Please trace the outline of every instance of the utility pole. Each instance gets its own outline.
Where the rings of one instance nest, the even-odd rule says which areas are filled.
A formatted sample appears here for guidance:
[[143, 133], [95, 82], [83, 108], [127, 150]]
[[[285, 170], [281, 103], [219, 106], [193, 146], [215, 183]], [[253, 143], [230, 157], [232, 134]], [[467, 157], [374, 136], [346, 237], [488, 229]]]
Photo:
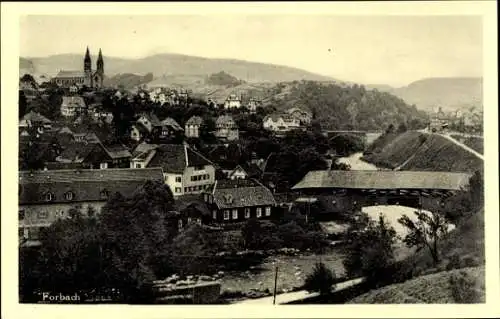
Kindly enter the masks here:
[[275, 271], [275, 275], [274, 288], [273, 301], [273, 305], [275, 305], [276, 297], [277, 284], [278, 272], [278, 267], [276, 264]]

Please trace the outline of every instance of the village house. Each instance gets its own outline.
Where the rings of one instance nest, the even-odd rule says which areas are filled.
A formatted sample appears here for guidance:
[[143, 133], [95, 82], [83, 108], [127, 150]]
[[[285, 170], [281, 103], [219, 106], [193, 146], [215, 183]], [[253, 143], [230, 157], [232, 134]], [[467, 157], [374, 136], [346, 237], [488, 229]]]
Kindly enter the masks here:
[[443, 111], [441, 107], [439, 107], [438, 111], [433, 115], [430, 121], [429, 126], [429, 131], [436, 132], [440, 132], [444, 130], [449, 126], [450, 122], [450, 117], [446, 115]]
[[163, 181], [162, 169], [158, 168], [137, 170], [131, 169], [87, 170], [60, 170], [38, 171], [31, 172], [27, 171], [19, 171], [19, 237], [22, 245], [39, 245], [39, 233], [41, 228], [48, 227], [59, 218], [68, 218], [70, 209], [80, 207], [83, 215], [91, 218], [93, 213], [98, 214], [111, 195], [118, 192], [124, 196], [131, 196], [138, 187], [142, 186], [147, 181]]
[[[71, 164], [75, 167], [79, 167], [89, 169], [127, 168], [130, 167], [131, 154], [125, 146], [117, 144], [118, 145], [105, 145], [100, 142], [76, 141], [67, 145], [60, 155], [56, 157], [55, 162], [63, 164]], [[51, 167], [57, 167], [53, 163]]]
[[190, 194], [186, 195], [182, 195], [175, 198], [175, 210], [178, 214], [177, 217], [178, 229], [181, 230], [188, 226], [192, 224], [205, 225], [211, 223], [211, 214], [206, 203], [203, 201], [203, 197], [199, 194]]
[[248, 179], [250, 178], [255, 179], [259, 179], [262, 173], [260, 169], [257, 164], [251, 162], [238, 165], [232, 170], [227, 171], [227, 178], [231, 180], [240, 179]]
[[52, 126], [52, 121], [43, 116], [39, 113], [32, 111], [24, 115], [19, 122], [19, 133], [24, 134], [24, 133], [28, 134], [28, 130], [35, 129], [38, 134], [42, 134], [46, 131], [51, 130]]
[[185, 133], [186, 137], [189, 137], [198, 138], [200, 133], [200, 128], [203, 123], [203, 119], [201, 117], [197, 116], [193, 116], [187, 120], [185, 124]]
[[168, 137], [177, 136], [183, 132], [183, 128], [172, 118], [168, 117], [161, 121], [161, 128], [162, 126], [161, 135], [164, 138]]
[[255, 180], [249, 179], [237, 179], [235, 180], [218, 180], [212, 188], [203, 193], [204, 200], [207, 204], [212, 214], [212, 221], [215, 223], [222, 223], [241, 222], [251, 218], [264, 219], [271, 219], [276, 206], [276, 202], [270, 190]]
[[84, 99], [80, 96], [63, 96], [63, 98], [60, 109], [61, 115], [65, 117], [73, 117], [81, 114], [85, 112], [86, 111], [86, 107]]
[[232, 116], [228, 115], [222, 115], [217, 118], [216, 123], [216, 129], [215, 136], [220, 139], [226, 141], [233, 141], [239, 139], [239, 132], [238, 127]]
[[241, 99], [241, 97], [240, 97], [235, 94], [230, 94], [226, 99], [224, 103], [224, 109], [228, 109], [239, 108], [242, 106]]
[[263, 120], [263, 125], [264, 129], [272, 131], [278, 133], [282, 133], [287, 132], [291, 130], [300, 128], [300, 120], [292, 115], [286, 114], [272, 114], [266, 116]]
[[309, 112], [303, 109], [297, 107], [293, 107], [293, 108], [286, 110], [286, 113], [298, 119], [299, 119], [301, 125], [308, 125], [311, 123], [312, 119], [312, 114]]
[[194, 150], [186, 144], [161, 144], [159, 145], [140, 143], [133, 152], [133, 157], [131, 161], [130, 168], [147, 168], [162, 167], [164, 174], [164, 181], [170, 188], [174, 196], [178, 196], [188, 194], [198, 194], [212, 185], [215, 180], [215, 165], [201, 154]]
[[255, 113], [257, 109], [257, 107], [259, 107], [261, 106], [261, 102], [258, 100], [254, 98], [250, 98], [247, 104], [247, 108], [251, 113]]

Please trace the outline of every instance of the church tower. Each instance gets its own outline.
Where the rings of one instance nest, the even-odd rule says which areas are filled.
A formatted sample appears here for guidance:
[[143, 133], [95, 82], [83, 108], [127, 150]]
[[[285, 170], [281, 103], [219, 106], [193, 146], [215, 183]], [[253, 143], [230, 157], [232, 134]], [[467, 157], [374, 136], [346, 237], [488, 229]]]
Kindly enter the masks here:
[[89, 87], [93, 86], [92, 85], [92, 68], [91, 59], [88, 46], [87, 45], [86, 53], [84, 59], [84, 66], [85, 82], [84, 84]]
[[97, 87], [102, 88], [104, 75], [104, 63], [101, 49], [99, 49], [98, 57], [97, 61], [96, 70], [94, 77], [94, 86]]
[[97, 62], [97, 74], [98, 72], [101, 76], [104, 75], [104, 63], [102, 55], [102, 52], [100, 48], [99, 51]]

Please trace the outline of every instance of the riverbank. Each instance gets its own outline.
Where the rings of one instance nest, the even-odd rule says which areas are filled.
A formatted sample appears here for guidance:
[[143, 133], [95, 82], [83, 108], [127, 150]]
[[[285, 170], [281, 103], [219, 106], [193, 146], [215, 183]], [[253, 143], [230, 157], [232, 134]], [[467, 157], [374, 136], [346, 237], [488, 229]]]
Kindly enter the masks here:
[[323, 254], [302, 253], [297, 256], [272, 256], [265, 259], [263, 263], [244, 272], [227, 272], [221, 282], [221, 291], [232, 292], [242, 292], [247, 293], [253, 290], [266, 290], [273, 291], [274, 287], [275, 267], [278, 266], [278, 272], [277, 291], [290, 291], [302, 286], [307, 275], [312, 272], [316, 262], [322, 262], [329, 268], [334, 271], [337, 276], [343, 276], [345, 271], [342, 263], [343, 259], [343, 255], [341, 249], [332, 248]]

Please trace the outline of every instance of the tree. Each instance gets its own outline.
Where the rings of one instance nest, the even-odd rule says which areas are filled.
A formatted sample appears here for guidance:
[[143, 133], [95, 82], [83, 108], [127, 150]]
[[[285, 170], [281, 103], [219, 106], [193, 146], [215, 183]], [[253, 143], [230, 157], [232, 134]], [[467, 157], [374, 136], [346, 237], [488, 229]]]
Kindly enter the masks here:
[[389, 134], [394, 133], [395, 129], [394, 125], [392, 124], [390, 124], [387, 128], [385, 132], [385, 134]]
[[174, 238], [171, 247], [171, 258], [174, 269], [182, 274], [189, 275], [197, 275], [210, 273], [216, 271], [215, 256], [217, 249], [222, 244], [217, 241], [221, 238], [212, 236], [201, 226], [196, 224], [193, 224]]
[[27, 112], [27, 100], [24, 91], [20, 90], [19, 91], [19, 104], [18, 102], [19, 108], [19, 118], [22, 118]]
[[405, 123], [400, 123], [397, 130], [398, 133], [403, 133], [407, 131], [407, 127]]
[[39, 253], [38, 262], [34, 270], [39, 276], [38, 281], [38, 288], [48, 291], [66, 293], [74, 293], [75, 291], [102, 287], [104, 283], [104, 275], [100, 268], [100, 240], [97, 221], [94, 219], [86, 219], [81, 217], [81, 213], [79, 207], [71, 209], [73, 218], [63, 219], [58, 220], [49, 227], [40, 233], [40, 239], [42, 244]]
[[307, 276], [305, 280], [304, 289], [310, 292], [318, 292], [321, 294], [329, 294], [334, 287], [335, 281], [336, 275], [335, 277], [335, 272], [329, 269], [322, 263], [316, 263], [312, 273]]
[[392, 279], [389, 271], [395, 262], [393, 246], [397, 237], [394, 228], [390, 226], [382, 214], [377, 221], [371, 220], [367, 214], [361, 213], [357, 221], [352, 225], [348, 231], [347, 237], [349, 241], [346, 248], [347, 253], [343, 263], [348, 276], [362, 276], [366, 277], [368, 281], [377, 285], [388, 282]]
[[447, 220], [438, 212], [427, 213], [422, 211], [414, 211], [417, 218], [416, 222], [412, 220], [406, 215], [404, 215], [397, 221], [407, 228], [409, 232], [402, 241], [409, 247], [413, 247], [416, 246], [418, 251], [426, 247], [429, 251], [433, 260], [434, 266], [438, 264], [440, 260], [438, 243], [447, 232], [449, 226]]
[[103, 257], [106, 267], [104, 271], [107, 275], [107, 281], [110, 286], [119, 288], [130, 302], [140, 301], [144, 290], [153, 279], [167, 276], [171, 271], [168, 249], [172, 239], [177, 233], [177, 224], [173, 210], [173, 195], [165, 183], [148, 181], [134, 193], [132, 197], [127, 198], [118, 193], [112, 196], [102, 209], [100, 217], [101, 227], [101, 235], [103, 239]]

